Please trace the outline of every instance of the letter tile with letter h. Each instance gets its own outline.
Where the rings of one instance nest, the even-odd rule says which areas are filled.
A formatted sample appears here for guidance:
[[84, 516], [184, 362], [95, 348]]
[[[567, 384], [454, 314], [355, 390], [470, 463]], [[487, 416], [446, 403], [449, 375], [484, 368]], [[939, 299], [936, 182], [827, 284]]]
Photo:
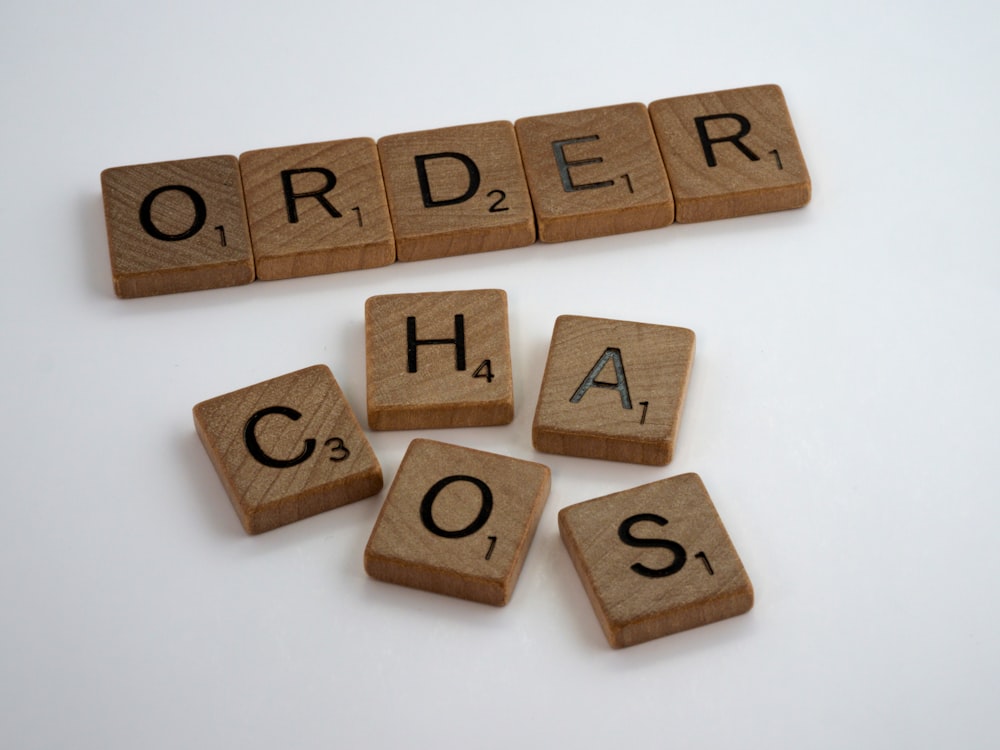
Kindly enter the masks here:
[[687, 328], [567, 315], [556, 320], [533, 424], [532, 436], [535, 449], [549, 453], [663, 466], [671, 460], [694, 354], [694, 333]]
[[495, 290], [482, 290], [383, 295], [369, 298], [365, 306], [368, 422], [372, 430], [391, 430], [501, 425], [510, 423], [514, 417], [513, 388], [506, 292]]
[[546, 465], [424, 439], [416, 439], [410, 444], [385, 499], [364, 554], [365, 570], [375, 579], [497, 606], [505, 605], [511, 597], [549, 493], [551, 473]]

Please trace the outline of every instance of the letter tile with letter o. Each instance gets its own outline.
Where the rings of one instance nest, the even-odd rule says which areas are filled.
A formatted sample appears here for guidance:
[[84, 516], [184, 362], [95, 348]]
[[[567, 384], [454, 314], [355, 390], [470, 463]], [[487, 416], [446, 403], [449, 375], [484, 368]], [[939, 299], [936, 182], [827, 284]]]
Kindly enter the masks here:
[[113, 283], [116, 296], [130, 298], [248, 284], [256, 277], [238, 161], [235, 156], [217, 156], [104, 169], [101, 175]]
[[618, 649], [748, 612], [753, 604], [753, 588], [740, 559], [698, 474], [689, 473], [566, 507], [558, 515], [560, 533], [610, 645]]
[[418, 438], [410, 444], [384, 502], [364, 553], [365, 570], [371, 577], [388, 582], [498, 606], [509, 602], [550, 490], [550, 470], [544, 465], [519, 459]]
[[354, 414], [328, 367], [316, 365], [199, 403], [193, 409], [195, 427], [246, 531], [254, 535], [379, 493], [383, 485], [382, 469]]

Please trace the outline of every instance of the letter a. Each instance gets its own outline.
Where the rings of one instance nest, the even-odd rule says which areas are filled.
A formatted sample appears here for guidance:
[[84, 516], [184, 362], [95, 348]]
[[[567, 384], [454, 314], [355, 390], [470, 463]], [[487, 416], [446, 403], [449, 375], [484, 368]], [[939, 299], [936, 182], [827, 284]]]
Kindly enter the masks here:
[[[620, 349], [608, 347], [582, 382], [570, 400], [571, 403], [578, 403], [591, 387], [605, 388], [619, 391], [623, 409], [632, 409], [631, 401], [624, 368], [621, 357]], [[609, 360], [613, 361], [616, 378], [615, 383], [596, 380], [597, 376], [601, 373]]]

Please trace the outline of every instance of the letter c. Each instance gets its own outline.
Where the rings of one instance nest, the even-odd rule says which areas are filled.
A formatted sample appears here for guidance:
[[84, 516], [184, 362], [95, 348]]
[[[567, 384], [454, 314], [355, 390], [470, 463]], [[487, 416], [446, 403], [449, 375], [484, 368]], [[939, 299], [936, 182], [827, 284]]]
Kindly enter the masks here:
[[284, 416], [294, 421], [301, 418], [302, 414], [292, 408], [281, 406], [273, 406], [259, 410], [248, 419], [244, 428], [244, 441], [248, 450], [253, 458], [263, 465], [274, 468], [288, 468], [299, 464], [307, 460], [312, 454], [315, 448], [316, 442], [313, 438], [306, 439], [303, 450], [296, 456], [290, 459], [281, 459], [273, 458], [263, 451], [255, 435], [255, 429], [258, 422], [266, 416], [274, 414]]

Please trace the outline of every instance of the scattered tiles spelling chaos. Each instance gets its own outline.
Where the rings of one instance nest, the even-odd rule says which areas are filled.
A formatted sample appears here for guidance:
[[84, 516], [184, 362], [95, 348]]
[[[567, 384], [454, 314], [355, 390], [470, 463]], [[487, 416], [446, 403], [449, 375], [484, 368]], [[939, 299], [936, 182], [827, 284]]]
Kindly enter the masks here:
[[229, 286], [267, 280], [371, 268], [388, 264], [518, 247], [536, 242], [557, 242], [664, 227], [674, 222], [706, 221], [800, 207], [810, 201], [810, 180], [781, 88], [773, 84], [593, 109], [386, 136], [377, 142], [364, 138], [250, 151], [242, 154], [110, 168], [101, 173], [113, 282], [116, 295], [127, 298]]

